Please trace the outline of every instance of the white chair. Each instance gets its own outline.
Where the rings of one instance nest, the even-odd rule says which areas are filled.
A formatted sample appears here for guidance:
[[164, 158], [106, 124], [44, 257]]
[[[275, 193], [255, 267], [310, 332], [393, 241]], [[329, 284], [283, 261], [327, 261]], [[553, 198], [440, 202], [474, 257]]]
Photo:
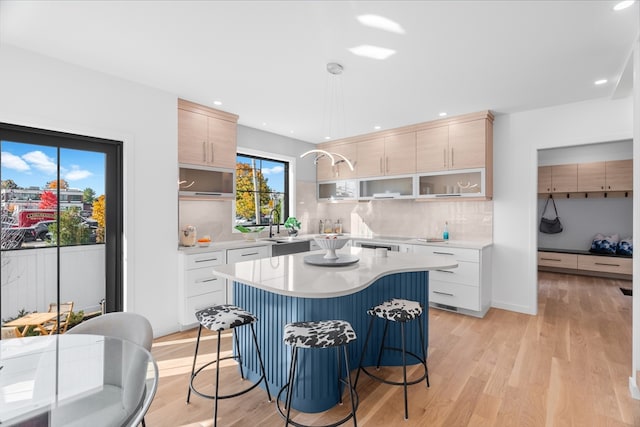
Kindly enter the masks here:
[[[153, 338], [153, 331], [151, 325], [147, 319], [139, 314], [126, 312], [112, 312], [85, 321], [68, 330], [66, 334], [84, 334], [101, 335], [109, 337], [114, 337], [135, 343], [149, 351], [151, 350]], [[148, 409], [148, 406], [141, 409], [135, 421], [132, 425], [136, 425], [141, 422], [145, 427], [144, 415]], [[151, 398], [147, 402], [151, 404]]]

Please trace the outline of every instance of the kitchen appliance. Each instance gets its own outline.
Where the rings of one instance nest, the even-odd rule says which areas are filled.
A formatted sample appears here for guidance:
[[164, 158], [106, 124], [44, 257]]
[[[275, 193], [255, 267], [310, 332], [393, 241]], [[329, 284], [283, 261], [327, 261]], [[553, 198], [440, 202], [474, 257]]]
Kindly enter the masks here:
[[375, 249], [382, 248], [387, 249], [387, 251], [399, 252], [399, 245], [387, 243], [374, 242], [368, 241], [363, 241], [353, 240], [353, 247], [360, 247], [364, 248]]
[[235, 197], [235, 172], [231, 170], [202, 166], [180, 164], [179, 169], [178, 192], [181, 197], [187, 196], [190, 197], [204, 198]]
[[187, 225], [181, 230], [180, 237], [180, 242], [182, 246], [192, 247], [196, 245], [197, 239], [197, 234], [196, 227], [191, 225]]

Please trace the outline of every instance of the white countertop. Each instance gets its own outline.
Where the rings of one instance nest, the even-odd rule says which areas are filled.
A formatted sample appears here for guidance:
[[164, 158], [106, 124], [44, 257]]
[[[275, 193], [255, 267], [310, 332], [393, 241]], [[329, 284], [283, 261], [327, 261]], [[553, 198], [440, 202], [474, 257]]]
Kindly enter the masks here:
[[[493, 244], [489, 241], [474, 241], [448, 240], [444, 242], [428, 242], [423, 238], [404, 237], [392, 236], [380, 236], [370, 237], [346, 234], [344, 234], [354, 240], [366, 240], [371, 242], [390, 243], [420, 245], [436, 246], [457, 248], [482, 249]], [[190, 247], [179, 247], [179, 251], [186, 254], [194, 254], [219, 250], [243, 248], [258, 246], [269, 246], [275, 243], [267, 240], [267, 236], [265, 236], [253, 241], [241, 240], [214, 242], [208, 246], [202, 247], [198, 246]], [[311, 240], [318, 234], [304, 234], [293, 238], [296, 240]], [[274, 237], [285, 240], [289, 237], [284, 235]]]
[[373, 249], [352, 248], [347, 250], [338, 250], [337, 254], [351, 254], [359, 257], [360, 261], [350, 266], [336, 267], [313, 266], [304, 262], [304, 257], [313, 254], [321, 254], [325, 251], [315, 251], [248, 261], [213, 267], [213, 273], [217, 275], [278, 294], [307, 298], [328, 298], [353, 294], [367, 287], [378, 279], [389, 274], [454, 268], [458, 265], [446, 257], [430, 256], [393, 252], [389, 252], [387, 257], [376, 257]]

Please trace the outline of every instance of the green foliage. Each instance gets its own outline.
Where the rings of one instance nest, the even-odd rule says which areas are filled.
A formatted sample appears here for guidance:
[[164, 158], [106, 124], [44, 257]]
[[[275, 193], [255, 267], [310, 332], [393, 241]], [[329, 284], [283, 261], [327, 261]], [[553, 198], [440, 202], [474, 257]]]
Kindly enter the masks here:
[[68, 323], [67, 330], [72, 327], [82, 322], [84, 318], [84, 312], [85, 311], [81, 310], [77, 312], [71, 312]]
[[288, 217], [284, 224], [284, 228], [295, 230], [299, 230], [301, 227], [301, 223], [294, 217]]
[[88, 187], [84, 189], [83, 194], [83, 202], [89, 204], [93, 204], [96, 195], [94, 190]]
[[52, 237], [51, 243], [55, 245], [59, 244], [60, 246], [69, 245], [86, 244], [90, 243], [90, 229], [84, 225], [80, 216], [78, 207], [74, 207], [60, 213], [59, 230], [59, 237], [58, 234], [58, 223], [52, 223], [49, 227]]
[[[243, 163], [236, 163], [236, 214], [248, 219], [255, 218], [256, 207], [255, 204], [255, 192], [259, 191], [260, 212], [264, 214], [268, 207], [270, 199], [270, 193], [272, 190], [268, 185], [268, 178], [265, 178], [260, 170], [256, 171], [251, 168], [251, 165]], [[257, 188], [254, 187], [254, 173], [256, 184]], [[256, 218], [256, 223], [260, 220]]]

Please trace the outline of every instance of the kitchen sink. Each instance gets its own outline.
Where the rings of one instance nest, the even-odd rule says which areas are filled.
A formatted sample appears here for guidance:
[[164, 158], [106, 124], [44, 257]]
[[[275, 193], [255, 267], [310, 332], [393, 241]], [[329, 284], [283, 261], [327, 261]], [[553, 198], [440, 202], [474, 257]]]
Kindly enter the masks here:
[[272, 256], [277, 256], [309, 251], [310, 249], [310, 241], [305, 239], [301, 239], [281, 237], [282, 238], [265, 238], [260, 240], [276, 243], [272, 247]]

